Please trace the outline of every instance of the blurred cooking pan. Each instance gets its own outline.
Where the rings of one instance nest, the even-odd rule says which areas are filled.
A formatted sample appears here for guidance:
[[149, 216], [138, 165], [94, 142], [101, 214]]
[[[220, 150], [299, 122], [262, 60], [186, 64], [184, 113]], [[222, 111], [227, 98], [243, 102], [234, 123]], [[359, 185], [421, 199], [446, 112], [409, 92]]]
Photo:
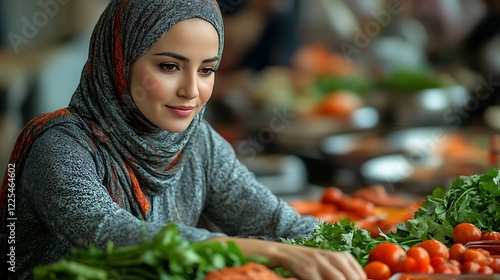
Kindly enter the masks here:
[[320, 146], [321, 152], [327, 161], [339, 167], [344, 167], [354, 169], [358, 169], [362, 163], [369, 159], [388, 153], [389, 151], [385, 141], [378, 133], [371, 131], [359, 131], [357, 132], [353, 132], [337, 134], [329, 136], [323, 139]]

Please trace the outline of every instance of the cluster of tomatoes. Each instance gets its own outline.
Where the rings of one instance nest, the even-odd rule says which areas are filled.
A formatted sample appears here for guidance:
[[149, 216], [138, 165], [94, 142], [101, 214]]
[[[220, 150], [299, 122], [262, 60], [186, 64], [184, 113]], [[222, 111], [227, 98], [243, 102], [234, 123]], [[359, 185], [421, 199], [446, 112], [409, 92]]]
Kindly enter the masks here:
[[[363, 267], [369, 279], [376, 280], [388, 280], [394, 273], [443, 274], [487, 274], [500, 273], [500, 257], [493, 256], [489, 251], [482, 248], [469, 248], [465, 245], [471, 241], [492, 240], [500, 240], [500, 233], [491, 231], [483, 232], [475, 225], [468, 223], [462, 223], [455, 226], [452, 236], [453, 240], [453, 245], [449, 248], [442, 242], [432, 239], [423, 241], [405, 251], [402, 247], [394, 243], [386, 242], [378, 244], [369, 254], [368, 263]], [[408, 275], [406, 280], [415, 279]]]

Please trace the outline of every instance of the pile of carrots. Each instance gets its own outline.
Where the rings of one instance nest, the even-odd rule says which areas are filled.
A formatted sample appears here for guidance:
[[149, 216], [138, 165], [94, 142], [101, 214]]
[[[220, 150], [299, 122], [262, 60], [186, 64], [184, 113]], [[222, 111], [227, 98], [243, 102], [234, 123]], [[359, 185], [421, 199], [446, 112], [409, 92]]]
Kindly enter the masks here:
[[386, 233], [396, 229], [397, 224], [401, 223], [413, 218], [413, 213], [420, 207], [422, 200], [411, 200], [404, 197], [387, 193], [384, 187], [380, 185], [376, 185], [357, 190], [351, 194], [347, 194], [337, 187], [325, 187], [319, 200], [295, 200], [288, 203], [298, 211], [301, 215], [312, 215], [323, 221], [332, 223], [337, 222], [341, 219], [350, 218], [358, 227], [366, 229], [374, 237], [380, 236], [380, 231]]
[[205, 280], [287, 280], [285, 279], [292, 280], [296, 278], [284, 278], [275, 273], [274, 271], [267, 267], [261, 264], [251, 262], [245, 264], [241, 266], [227, 267], [220, 270], [216, 270], [211, 272], [206, 275]]

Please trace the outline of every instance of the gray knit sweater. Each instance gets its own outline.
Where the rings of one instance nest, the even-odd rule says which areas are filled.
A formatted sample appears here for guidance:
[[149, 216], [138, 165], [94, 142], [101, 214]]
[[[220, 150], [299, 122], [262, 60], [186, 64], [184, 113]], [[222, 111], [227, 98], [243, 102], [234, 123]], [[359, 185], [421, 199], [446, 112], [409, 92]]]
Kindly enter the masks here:
[[[76, 134], [79, 128], [69, 123], [50, 128], [35, 141], [26, 161], [17, 195], [16, 252], [16, 273], [10, 273], [17, 279], [30, 279], [32, 270], [35, 266], [54, 262], [69, 254], [72, 246], [84, 247], [93, 244], [103, 248], [110, 239], [119, 246], [141, 243], [144, 237], [140, 220], [114, 203], [103, 183], [105, 175], [103, 157], [93, 151], [87, 133]], [[318, 221], [311, 217], [301, 217], [285, 202], [273, 195], [268, 189], [257, 182], [254, 177], [237, 159], [231, 146], [207, 124], [203, 121], [195, 136], [195, 147], [190, 158], [181, 171], [182, 175], [179, 185], [166, 186], [161, 194], [147, 197], [152, 206], [147, 221], [147, 234], [150, 239], [167, 223], [172, 222], [177, 224], [182, 236], [192, 241], [204, 240], [224, 233], [213, 233], [197, 227], [200, 215], [205, 214], [227, 235], [242, 236], [296, 237], [309, 235]]]

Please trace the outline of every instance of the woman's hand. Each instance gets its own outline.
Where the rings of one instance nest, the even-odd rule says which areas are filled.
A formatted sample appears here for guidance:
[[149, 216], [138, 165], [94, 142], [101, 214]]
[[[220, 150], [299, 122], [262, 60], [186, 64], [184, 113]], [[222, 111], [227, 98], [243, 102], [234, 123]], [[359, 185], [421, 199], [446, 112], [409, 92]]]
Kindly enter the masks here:
[[309, 247], [282, 243], [251, 239], [229, 238], [216, 238], [213, 240], [222, 241], [232, 241], [236, 243], [242, 252], [244, 254], [249, 256], [256, 255], [264, 256], [268, 258], [270, 267], [281, 267], [291, 272], [300, 279], [305, 280], [362, 280], [367, 279], [366, 275], [361, 267], [351, 254], [343, 252], [335, 252]]

